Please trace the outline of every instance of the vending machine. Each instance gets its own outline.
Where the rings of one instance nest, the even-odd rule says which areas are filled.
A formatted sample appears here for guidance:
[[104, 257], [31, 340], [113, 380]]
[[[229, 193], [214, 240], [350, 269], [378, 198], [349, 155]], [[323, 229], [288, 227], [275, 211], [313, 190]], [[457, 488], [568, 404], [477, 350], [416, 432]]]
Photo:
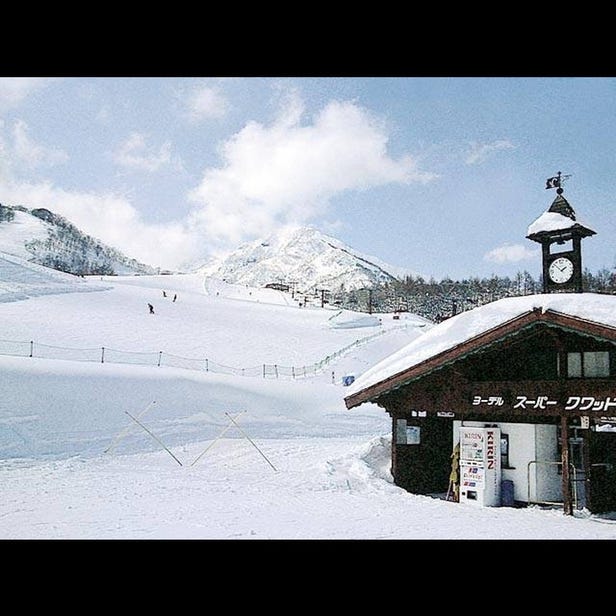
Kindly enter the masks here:
[[460, 446], [460, 476], [459, 501], [489, 507], [500, 506], [501, 496], [501, 467], [500, 444], [500, 429], [496, 427], [467, 427], [463, 426], [459, 428]]

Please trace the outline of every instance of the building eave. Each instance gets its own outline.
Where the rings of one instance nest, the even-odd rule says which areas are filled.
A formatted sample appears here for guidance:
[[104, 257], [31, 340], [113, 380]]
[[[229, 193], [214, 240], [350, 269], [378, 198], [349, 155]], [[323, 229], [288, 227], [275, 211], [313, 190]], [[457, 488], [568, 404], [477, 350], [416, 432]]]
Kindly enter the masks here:
[[350, 409], [366, 402], [375, 402], [378, 398], [472, 354], [480, 352], [541, 323], [548, 326], [592, 337], [599, 340], [616, 343], [616, 327], [603, 324], [558, 312], [550, 309], [544, 311], [540, 308], [536, 308], [475, 336], [408, 368], [354, 393], [345, 398], [345, 406]]

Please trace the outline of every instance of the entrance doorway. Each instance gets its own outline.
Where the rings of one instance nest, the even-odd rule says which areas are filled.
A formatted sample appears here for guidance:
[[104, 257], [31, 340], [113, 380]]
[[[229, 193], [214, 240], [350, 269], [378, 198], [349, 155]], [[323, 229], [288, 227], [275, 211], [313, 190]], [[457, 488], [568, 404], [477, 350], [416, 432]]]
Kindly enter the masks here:
[[394, 478], [395, 484], [415, 494], [445, 494], [448, 489], [453, 447], [452, 440], [453, 420], [448, 418], [429, 416], [425, 417], [414, 417], [407, 419], [407, 430], [415, 430], [416, 438], [405, 444], [394, 444], [395, 449]]
[[593, 513], [598, 513], [616, 510], [616, 432], [604, 431], [594, 431], [589, 433], [588, 445], [589, 475], [587, 485], [589, 487], [586, 506]]

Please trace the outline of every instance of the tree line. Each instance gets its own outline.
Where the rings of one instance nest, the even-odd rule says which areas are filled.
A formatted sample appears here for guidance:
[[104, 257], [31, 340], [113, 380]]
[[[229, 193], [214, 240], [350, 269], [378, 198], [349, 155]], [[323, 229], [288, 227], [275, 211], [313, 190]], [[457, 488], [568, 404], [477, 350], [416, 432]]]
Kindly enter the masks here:
[[[534, 278], [527, 270], [516, 274], [513, 278], [493, 275], [487, 278], [471, 277], [460, 280], [454, 280], [448, 277], [438, 280], [431, 278], [427, 280], [420, 276], [407, 276], [403, 279], [379, 284], [374, 287], [347, 291], [343, 289], [330, 294], [329, 302], [334, 305], [362, 312], [376, 313], [393, 312], [409, 312], [417, 314], [434, 322], [439, 322], [461, 312], [483, 305], [501, 298], [541, 293], [543, 288], [542, 278]], [[594, 274], [587, 269], [583, 272], [583, 284], [585, 292], [616, 294], [616, 269], [611, 270], [603, 268]]]

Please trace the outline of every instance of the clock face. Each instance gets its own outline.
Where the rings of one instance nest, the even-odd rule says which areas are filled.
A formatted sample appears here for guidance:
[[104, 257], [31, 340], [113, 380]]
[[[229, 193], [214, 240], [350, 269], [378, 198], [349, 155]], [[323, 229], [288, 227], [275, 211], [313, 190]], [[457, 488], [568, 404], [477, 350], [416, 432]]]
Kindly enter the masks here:
[[550, 279], [555, 283], [559, 283], [560, 284], [568, 282], [573, 276], [574, 268], [572, 261], [565, 257], [560, 257], [552, 261], [548, 271]]

